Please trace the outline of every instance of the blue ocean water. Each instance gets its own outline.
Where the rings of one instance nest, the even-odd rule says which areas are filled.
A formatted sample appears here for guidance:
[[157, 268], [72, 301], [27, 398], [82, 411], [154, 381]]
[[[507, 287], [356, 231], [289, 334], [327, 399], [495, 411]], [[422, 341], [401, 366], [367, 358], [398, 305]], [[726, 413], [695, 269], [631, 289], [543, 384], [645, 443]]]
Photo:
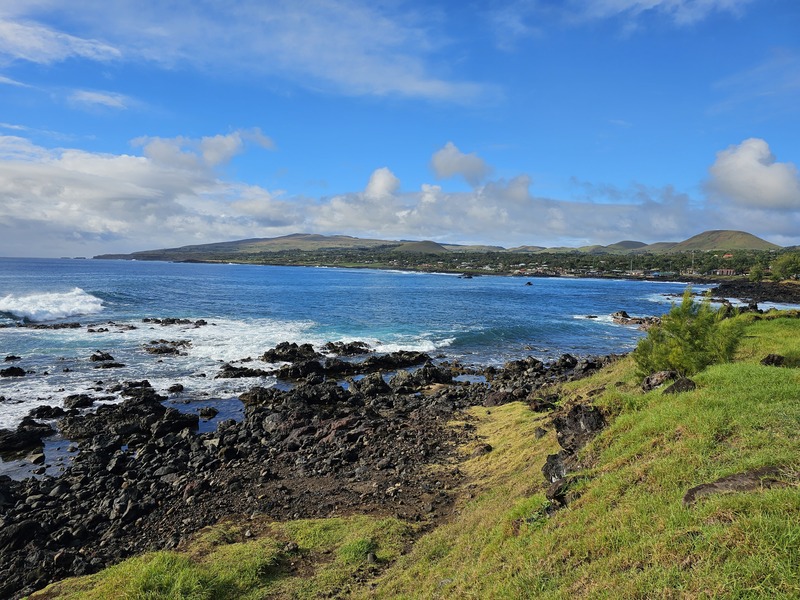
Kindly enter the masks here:
[[[273, 385], [270, 379], [214, 379], [224, 362], [266, 368], [260, 361], [248, 362], [283, 341], [321, 345], [328, 341], [365, 340], [379, 351], [418, 350], [467, 364], [496, 364], [530, 355], [547, 360], [566, 352], [578, 355], [624, 352], [632, 349], [643, 334], [634, 328], [615, 325], [609, 315], [620, 309], [639, 316], [663, 314], [686, 284], [642, 281], [483, 276], [465, 280], [449, 274], [425, 274], [376, 270], [62, 259], [0, 259], [0, 324], [13, 325], [0, 329], [0, 359], [11, 354], [22, 358], [11, 363], [33, 372], [24, 377], [0, 378], [0, 427], [12, 427], [34, 406], [41, 404], [60, 405], [66, 395], [99, 389], [117, 381], [148, 379], [161, 394], [176, 382], [185, 386], [181, 398], [197, 402], [236, 395], [254, 385]], [[146, 352], [145, 345], [159, 339], [188, 342], [183, 356], [155, 356]], [[45, 323], [80, 322], [78, 329], [34, 329], [12, 326], [22, 320]], [[124, 368], [99, 370], [89, 358], [94, 351], [109, 352]], [[147, 318], [205, 319], [207, 326], [143, 324]]]

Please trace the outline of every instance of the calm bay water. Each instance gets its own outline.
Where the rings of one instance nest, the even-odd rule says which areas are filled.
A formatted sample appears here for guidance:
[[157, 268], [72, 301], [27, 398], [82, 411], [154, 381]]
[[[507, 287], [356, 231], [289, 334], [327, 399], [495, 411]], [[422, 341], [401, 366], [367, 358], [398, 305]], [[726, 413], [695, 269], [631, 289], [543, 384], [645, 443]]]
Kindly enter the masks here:
[[[11, 354], [22, 358], [1, 366], [16, 365], [34, 373], [0, 380], [0, 427], [13, 427], [32, 407], [42, 404], [61, 405], [65, 396], [107, 386], [117, 381], [148, 379], [161, 394], [176, 382], [186, 387], [181, 397], [196, 402], [235, 396], [253, 385], [272, 385], [270, 379], [213, 379], [223, 363], [243, 364], [283, 341], [321, 345], [328, 341], [364, 340], [380, 351], [419, 350], [468, 364], [496, 364], [530, 355], [549, 360], [565, 352], [582, 355], [630, 351], [642, 334], [635, 329], [612, 324], [609, 314], [622, 309], [633, 315], [662, 315], [685, 286], [677, 283], [559, 278], [531, 279], [488, 276], [463, 279], [447, 274], [423, 274], [370, 270], [86, 260], [0, 259], [0, 324], [14, 325], [23, 319], [41, 323], [81, 322], [81, 329], [0, 328], [0, 359]], [[162, 339], [188, 342], [185, 356], [154, 356], [143, 349], [146, 343]], [[204, 319], [208, 326], [176, 325], [166, 327], [141, 322], [146, 317]], [[109, 352], [124, 368], [98, 370], [89, 358], [94, 351]], [[258, 359], [249, 366], [265, 367]]]

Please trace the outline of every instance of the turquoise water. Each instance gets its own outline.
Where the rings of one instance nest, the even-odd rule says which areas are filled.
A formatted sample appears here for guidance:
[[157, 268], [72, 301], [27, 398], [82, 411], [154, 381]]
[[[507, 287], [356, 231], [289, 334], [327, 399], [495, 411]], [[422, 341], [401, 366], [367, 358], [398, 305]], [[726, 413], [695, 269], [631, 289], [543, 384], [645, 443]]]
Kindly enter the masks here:
[[[450, 274], [422, 274], [372, 270], [87, 260], [0, 259], [0, 324], [13, 325], [0, 330], [0, 357], [17, 354], [22, 360], [11, 363], [36, 372], [22, 378], [0, 378], [0, 427], [10, 427], [37, 404], [59, 404], [69, 393], [80, 393], [116, 381], [148, 379], [162, 394], [175, 382], [185, 386], [184, 396], [197, 400], [229, 397], [256, 385], [272, 385], [270, 378], [235, 380], [213, 379], [223, 362], [241, 364], [283, 341], [321, 345], [328, 341], [364, 340], [380, 351], [419, 350], [468, 364], [496, 364], [529, 355], [549, 360], [565, 352], [582, 355], [629, 351], [643, 334], [635, 329], [612, 324], [609, 314], [622, 309], [633, 315], [661, 315], [686, 286], [681, 283], [560, 278], [530, 279], [490, 276], [462, 279]], [[185, 356], [154, 356], [143, 350], [146, 343], [160, 339], [189, 342]], [[141, 322], [146, 317], [204, 319], [208, 326], [176, 325], [165, 327]], [[88, 357], [95, 351], [109, 352], [125, 368], [97, 370]], [[36, 330], [12, 326], [22, 320], [46, 323], [79, 322], [82, 328]], [[256, 360], [251, 366], [267, 366]]]

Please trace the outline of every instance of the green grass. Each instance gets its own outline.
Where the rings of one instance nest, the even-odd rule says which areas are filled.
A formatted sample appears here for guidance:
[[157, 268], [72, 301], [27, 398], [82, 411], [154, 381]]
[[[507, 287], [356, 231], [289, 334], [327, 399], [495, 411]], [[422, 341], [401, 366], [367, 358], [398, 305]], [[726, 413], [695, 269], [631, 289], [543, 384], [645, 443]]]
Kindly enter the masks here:
[[[800, 369], [761, 366], [760, 360], [769, 353], [783, 354], [793, 366], [800, 364], [800, 319], [744, 316], [748, 326], [734, 362], [712, 366], [695, 376], [697, 390], [677, 395], [641, 392], [632, 359], [622, 359], [594, 377], [562, 386], [563, 402], [593, 400], [614, 422], [580, 454], [586, 468], [577, 487], [581, 495], [567, 507], [549, 516], [541, 467], [547, 455], [558, 450], [553, 431], [537, 440], [533, 431], [549, 422], [520, 403], [470, 410], [481, 443], [490, 443], [494, 451], [465, 461], [460, 467], [468, 476], [452, 519], [416, 540], [408, 553], [403, 553], [415, 531], [400, 520], [365, 517], [277, 523], [224, 525], [203, 532], [185, 554], [159, 553], [133, 559], [94, 576], [51, 586], [53, 598], [308, 598], [328, 596], [374, 598], [800, 598], [800, 436]], [[782, 467], [787, 487], [704, 497], [688, 508], [681, 502], [688, 488], [731, 474], [767, 465]], [[241, 532], [251, 526], [255, 538], [248, 542]], [[297, 543], [298, 551], [286, 552], [287, 541]]]
[[241, 523], [225, 523], [202, 530], [185, 550], [156, 552], [128, 560], [94, 575], [67, 580], [50, 586], [31, 598], [157, 600], [195, 600], [285, 598], [309, 599], [348, 593], [357, 573], [378, 569], [380, 565], [394, 561], [408, 544], [414, 528], [396, 519], [355, 516], [351, 517], [273, 523], [251, 520]]

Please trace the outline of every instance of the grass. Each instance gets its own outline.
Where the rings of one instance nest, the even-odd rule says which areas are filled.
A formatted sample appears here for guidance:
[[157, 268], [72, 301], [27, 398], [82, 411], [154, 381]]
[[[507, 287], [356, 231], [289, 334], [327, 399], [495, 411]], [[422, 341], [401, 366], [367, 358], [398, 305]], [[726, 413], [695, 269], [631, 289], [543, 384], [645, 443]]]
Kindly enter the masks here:
[[345, 518], [301, 520], [284, 523], [269, 523], [255, 519], [240, 523], [228, 522], [202, 530], [185, 550], [150, 553], [128, 560], [93, 575], [59, 582], [32, 596], [32, 598], [48, 598], [94, 600], [118, 599], [133, 600], [193, 600], [285, 598], [309, 599], [348, 593], [358, 573], [379, 569], [381, 565], [394, 561], [408, 544], [414, 528], [396, 519], [356, 516]]
[[[758, 320], [746, 315], [747, 330], [734, 362], [710, 367], [695, 376], [697, 390], [676, 395], [640, 391], [632, 359], [622, 359], [593, 377], [562, 386], [563, 402], [594, 401], [613, 423], [581, 452], [582, 463], [588, 465], [578, 486], [580, 496], [567, 507], [550, 515], [541, 468], [547, 455], [558, 450], [553, 431], [536, 440], [535, 429], [548, 426], [548, 419], [520, 403], [470, 410], [480, 441], [494, 447], [490, 453], [466, 460], [460, 467], [468, 476], [454, 518], [416, 540], [408, 553], [403, 551], [415, 533], [412, 527], [397, 520], [366, 517], [262, 524], [250, 542], [241, 533], [253, 523], [223, 525], [205, 531], [185, 553], [159, 553], [133, 559], [88, 578], [67, 581], [50, 587], [48, 598], [304, 598], [331, 596], [370, 598], [800, 598], [800, 438], [800, 369], [762, 366], [759, 361], [770, 352], [785, 355], [790, 366], [800, 366], [800, 319], [771, 316]], [[711, 496], [685, 507], [681, 499], [690, 487], [761, 466], [782, 466], [787, 487]], [[288, 541], [298, 544], [295, 552], [286, 551]]]

